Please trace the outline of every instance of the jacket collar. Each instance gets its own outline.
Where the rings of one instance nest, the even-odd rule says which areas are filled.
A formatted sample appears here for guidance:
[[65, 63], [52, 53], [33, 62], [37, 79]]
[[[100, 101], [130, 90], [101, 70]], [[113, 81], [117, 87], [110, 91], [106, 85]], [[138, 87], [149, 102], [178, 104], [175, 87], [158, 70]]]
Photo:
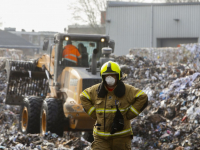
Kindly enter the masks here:
[[[114, 92], [115, 96], [119, 97], [119, 98], [123, 96], [124, 96], [125, 92], [125, 86], [123, 82], [119, 80], [116, 87], [113, 92]], [[103, 98], [108, 94], [108, 90], [105, 88], [104, 83], [105, 82], [101, 82], [101, 83], [98, 88], [97, 90], [98, 96], [99, 98]]]

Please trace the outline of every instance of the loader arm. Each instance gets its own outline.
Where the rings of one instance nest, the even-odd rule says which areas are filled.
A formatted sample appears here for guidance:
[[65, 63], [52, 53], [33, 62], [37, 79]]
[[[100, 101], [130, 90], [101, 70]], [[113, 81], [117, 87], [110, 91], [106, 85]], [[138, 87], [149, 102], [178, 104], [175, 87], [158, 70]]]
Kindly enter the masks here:
[[55, 49], [54, 48], [56, 47], [53, 47], [52, 52], [50, 56], [47, 54], [42, 55], [38, 60], [37, 67], [48, 70], [48, 71], [52, 77], [54, 74], [54, 63], [55, 53]]

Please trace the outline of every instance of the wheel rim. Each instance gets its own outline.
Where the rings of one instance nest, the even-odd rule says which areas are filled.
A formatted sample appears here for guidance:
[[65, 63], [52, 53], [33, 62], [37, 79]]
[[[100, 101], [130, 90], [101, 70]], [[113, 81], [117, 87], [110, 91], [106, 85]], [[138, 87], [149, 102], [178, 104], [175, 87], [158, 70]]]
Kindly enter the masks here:
[[46, 132], [46, 112], [47, 111], [43, 110], [42, 115], [42, 134], [44, 135]]
[[27, 107], [24, 107], [22, 113], [22, 122], [21, 127], [23, 132], [25, 132], [27, 130], [28, 122], [28, 112]]

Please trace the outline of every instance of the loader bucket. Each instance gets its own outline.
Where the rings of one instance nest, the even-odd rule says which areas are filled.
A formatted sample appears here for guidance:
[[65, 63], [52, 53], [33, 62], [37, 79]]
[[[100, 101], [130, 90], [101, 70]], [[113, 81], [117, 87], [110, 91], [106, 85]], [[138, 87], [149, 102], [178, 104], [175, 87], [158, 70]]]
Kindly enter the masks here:
[[36, 67], [35, 62], [29, 61], [31, 62], [13, 61], [7, 61], [6, 64], [7, 78], [8, 82], [7, 86], [6, 97], [5, 103], [11, 105], [21, 105], [23, 102], [24, 97], [29, 96], [33, 96], [46, 97], [47, 93], [49, 93], [49, 86], [47, 76], [44, 70], [43, 72], [42, 69]]

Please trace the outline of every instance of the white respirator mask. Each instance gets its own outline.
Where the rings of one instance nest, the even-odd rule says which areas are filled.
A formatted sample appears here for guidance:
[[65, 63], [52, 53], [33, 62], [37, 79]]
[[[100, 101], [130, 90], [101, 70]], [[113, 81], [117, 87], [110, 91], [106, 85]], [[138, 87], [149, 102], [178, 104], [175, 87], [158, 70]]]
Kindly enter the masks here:
[[115, 83], [115, 78], [114, 78], [111, 76], [107, 76], [105, 79], [106, 83], [110, 86], [113, 86]]

